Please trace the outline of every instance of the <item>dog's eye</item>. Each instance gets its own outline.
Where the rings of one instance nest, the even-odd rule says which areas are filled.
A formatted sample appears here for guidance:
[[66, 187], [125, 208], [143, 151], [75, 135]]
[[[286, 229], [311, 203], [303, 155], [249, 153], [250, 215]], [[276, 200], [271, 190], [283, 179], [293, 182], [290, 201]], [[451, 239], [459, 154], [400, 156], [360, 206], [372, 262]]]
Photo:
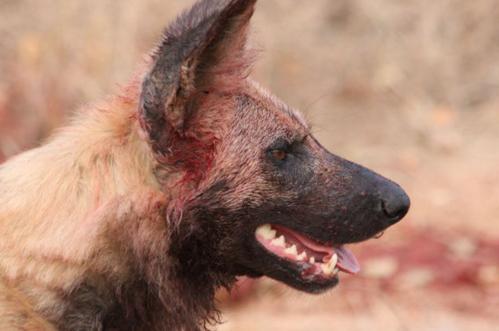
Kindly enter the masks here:
[[287, 157], [287, 152], [281, 149], [273, 149], [272, 151], [271, 149], [271, 154], [274, 159], [278, 161], [284, 161]]

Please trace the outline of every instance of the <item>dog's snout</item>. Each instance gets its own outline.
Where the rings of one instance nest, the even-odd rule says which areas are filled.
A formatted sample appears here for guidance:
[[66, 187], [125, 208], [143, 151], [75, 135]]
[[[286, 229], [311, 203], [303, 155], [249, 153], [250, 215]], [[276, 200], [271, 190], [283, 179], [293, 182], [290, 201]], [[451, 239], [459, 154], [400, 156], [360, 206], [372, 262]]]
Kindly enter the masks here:
[[381, 192], [381, 204], [382, 210], [387, 219], [389, 225], [393, 224], [397, 222], [403, 218], [407, 213], [409, 209], [410, 205], [410, 200], [408, 196], [405, 192], [399, 185], [392, 183]]
[[333, 240], [337, 242], [346, 243], [358, 242], [371, 238], [403, 219], [410, 207], [410, 199], [401, 186], [369, 169], [331, 154], [328, 159], [334, 164], [336, 169], [335, 178], [345, 180], [331, 192], [330, 198], [334, 203], [330, 204], [336, 208], [339, 204], [341, 208], [333, 210], [328, 216], [329, 219], [340, 219], [342, 225], [347, 223], [348, 227], [337, 227]]

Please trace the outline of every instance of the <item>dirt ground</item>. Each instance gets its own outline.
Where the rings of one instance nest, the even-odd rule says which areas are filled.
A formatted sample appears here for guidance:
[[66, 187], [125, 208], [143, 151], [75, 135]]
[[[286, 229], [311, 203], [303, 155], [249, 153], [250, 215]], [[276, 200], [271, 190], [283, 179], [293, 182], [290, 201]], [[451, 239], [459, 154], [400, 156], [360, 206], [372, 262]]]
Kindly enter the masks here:
[[[411, 195], [412, 207], [407, 218], [379, 239], [353, 247], [364, 269], [358, 277], [343, 276], [339, 287], [324, 295], [312, 296], [299, 293], [267, 279], [244, 285], [245, 289], [232, 300], [221, 294], [224, 324], [218, 330], [383, 330], [462, 331], [499, 330], [499, 6], [497, 0], [402, 0], [314, 0], [308, 1], [260, 0], [254, 22], [253, 43], [262, 53], [253, 76], [287, 102], [304, 112], [312, 124], [316, 135], [331, 151], [365, 165], [399, 182]], [[166, 23], [192, 1], [170, 0], [130, 0], [125, 3], [108, 0], [67, 1], [2, 0], [0, 7], [0, 161], [38, 144], [82, 105], [96, 101], [111, 93], [130, 78], [144, 54], [154, 44]]]

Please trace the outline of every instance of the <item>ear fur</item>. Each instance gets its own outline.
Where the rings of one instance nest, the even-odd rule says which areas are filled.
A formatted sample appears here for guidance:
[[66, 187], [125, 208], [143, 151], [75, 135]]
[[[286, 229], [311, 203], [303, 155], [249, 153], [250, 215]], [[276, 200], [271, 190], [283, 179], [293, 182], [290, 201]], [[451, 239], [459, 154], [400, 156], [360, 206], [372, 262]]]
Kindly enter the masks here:
[[166, 29], [161, 43], [153, 54], [153, 66], [143, 81], [139, 109], [140, 122], [148, 134], [153, 150], [162, 154], [168, 154], [174, 136], [183, 136], [188, 119], [197, 108], [197, 96], [215, 91], [223, 93], [236, 89], [249, 70], [250, 64], [246, 50], [247, 29], [257, 0], [201, 0]]

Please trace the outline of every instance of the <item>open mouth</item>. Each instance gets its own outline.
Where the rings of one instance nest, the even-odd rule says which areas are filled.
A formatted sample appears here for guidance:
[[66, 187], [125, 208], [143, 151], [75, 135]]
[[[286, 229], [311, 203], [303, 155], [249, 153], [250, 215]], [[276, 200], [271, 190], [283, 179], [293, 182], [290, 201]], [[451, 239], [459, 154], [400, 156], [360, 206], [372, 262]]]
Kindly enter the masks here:
[[353, 274], [360, 272], [360, 267], [354, 255], [343, 246], [326, 246], [304, 236], [288, 228], [278, 225], [264, 224], [257, 228], [255, 234], [257, 241], [269, 252], [285, 260], [294, 264], [301, 272], [301, 276], [305, 279], [323, 278], [327, 279], [335, 277], [340, 271]]

